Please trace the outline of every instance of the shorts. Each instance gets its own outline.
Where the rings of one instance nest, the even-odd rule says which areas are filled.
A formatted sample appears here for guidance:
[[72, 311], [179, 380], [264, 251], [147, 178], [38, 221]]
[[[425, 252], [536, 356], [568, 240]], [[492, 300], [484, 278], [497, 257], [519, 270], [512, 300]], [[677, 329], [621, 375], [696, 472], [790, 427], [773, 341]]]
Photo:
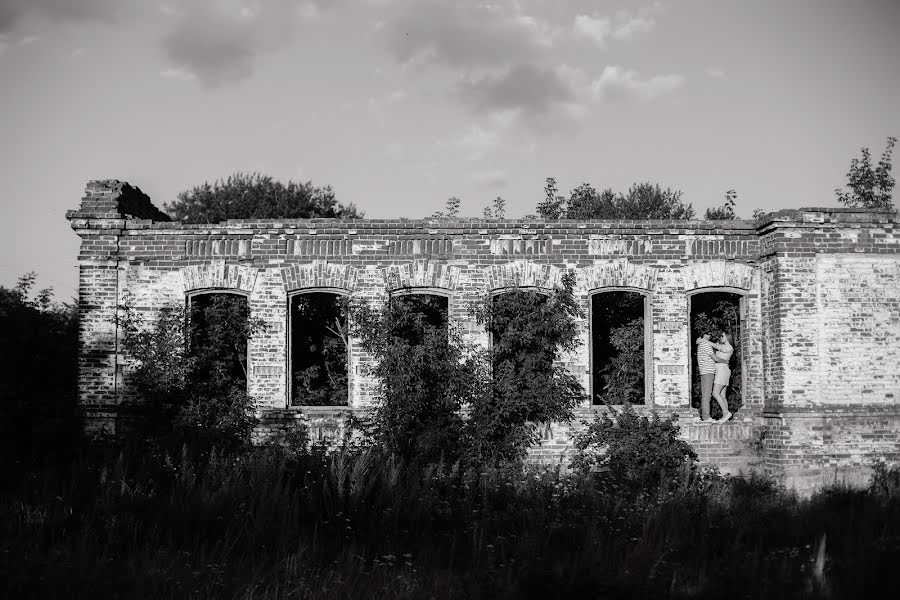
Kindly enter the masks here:
[[728, 386], [730, 381], [731, 374], [731, 370], [726, 364], [722, 363], [718, 363], [716, 366], [715, 378], [714, 381], [715, 385]]

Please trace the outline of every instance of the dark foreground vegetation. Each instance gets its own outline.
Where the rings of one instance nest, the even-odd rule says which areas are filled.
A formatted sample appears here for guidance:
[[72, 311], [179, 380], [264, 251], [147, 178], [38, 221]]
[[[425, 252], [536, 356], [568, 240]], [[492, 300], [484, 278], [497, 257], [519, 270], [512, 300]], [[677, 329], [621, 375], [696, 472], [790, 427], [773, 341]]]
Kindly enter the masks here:
[[442, 463], [412, 466], [371, 449], [334, 452], [267, 447], [228, 453], [172, 454], [131, 446], [80, 447], [64, 459], [11, 458], [2, 462], [0, 516], [0, 596], [8, 598], [505, 598], [608, 597], [743, 598], [774, 597], [847, 598], [895, 597], [900, 585], [900, 471], [879, 469], [869, 491], [833, 486], [803, 501], [764, 477], [726, 478], [708, 470], [683, 468], [670, 479], [636, 481], [602, 472], [561, 474], [557, 471], [494, 467], [477, 470]]

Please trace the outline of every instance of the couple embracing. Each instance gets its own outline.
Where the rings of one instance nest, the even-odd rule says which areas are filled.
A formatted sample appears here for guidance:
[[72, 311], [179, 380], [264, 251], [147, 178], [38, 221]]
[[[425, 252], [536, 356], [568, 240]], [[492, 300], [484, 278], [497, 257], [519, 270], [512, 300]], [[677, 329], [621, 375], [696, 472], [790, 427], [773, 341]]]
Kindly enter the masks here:
[[696, 339], [698, 369], [701, 379], [701, 421], [710, 421], [710, 397], [715, 398], [722, 412], [722, 417], [714, 422], [723, 423], [727, 421], [733, 416], [728, 407], [725, 395], [725, 389], [729, 385], [731, 374], [729, 363], [734, 350], [731, 333], [717, 333], [718, 341], [714, 342], [710, 333], [706, 333]]

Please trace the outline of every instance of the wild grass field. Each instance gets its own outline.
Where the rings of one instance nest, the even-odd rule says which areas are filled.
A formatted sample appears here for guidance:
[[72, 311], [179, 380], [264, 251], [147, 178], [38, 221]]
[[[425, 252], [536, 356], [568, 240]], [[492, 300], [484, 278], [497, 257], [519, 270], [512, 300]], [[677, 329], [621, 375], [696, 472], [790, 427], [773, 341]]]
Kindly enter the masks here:
[[8, 452], [0, 481], [0, 596], [7, 598], [646, 598], [898, 598], [900, 586], [900, 470], [879, 467], [868, 491], [834, 485], [804, 500], [763, 476], [724, 477], [709, 469], [687, 469], [653, 489], [622, 485], [590, 473], [579, 475], [518, 467], [473, 469], [444, 464], [410, 467], [373, 449], [315, 450], [261, 447], [226, 453], [167, 453], [138, 445], [84, 446], [39, 458]]

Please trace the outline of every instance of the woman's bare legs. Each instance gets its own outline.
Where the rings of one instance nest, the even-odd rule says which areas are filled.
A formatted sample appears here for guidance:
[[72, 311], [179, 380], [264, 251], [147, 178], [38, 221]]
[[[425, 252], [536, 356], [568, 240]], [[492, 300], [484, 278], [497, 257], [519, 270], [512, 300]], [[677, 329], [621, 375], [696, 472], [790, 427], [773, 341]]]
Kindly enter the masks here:
[[712, 395], [717, 402], [722, 412], [722, 416], [717, 422], [724, 422], [731, 418], [732, 414], [728, 408], [727, 401], [724, 394], [724, 390], [727, 386], [716, 384], [713, 389]]

